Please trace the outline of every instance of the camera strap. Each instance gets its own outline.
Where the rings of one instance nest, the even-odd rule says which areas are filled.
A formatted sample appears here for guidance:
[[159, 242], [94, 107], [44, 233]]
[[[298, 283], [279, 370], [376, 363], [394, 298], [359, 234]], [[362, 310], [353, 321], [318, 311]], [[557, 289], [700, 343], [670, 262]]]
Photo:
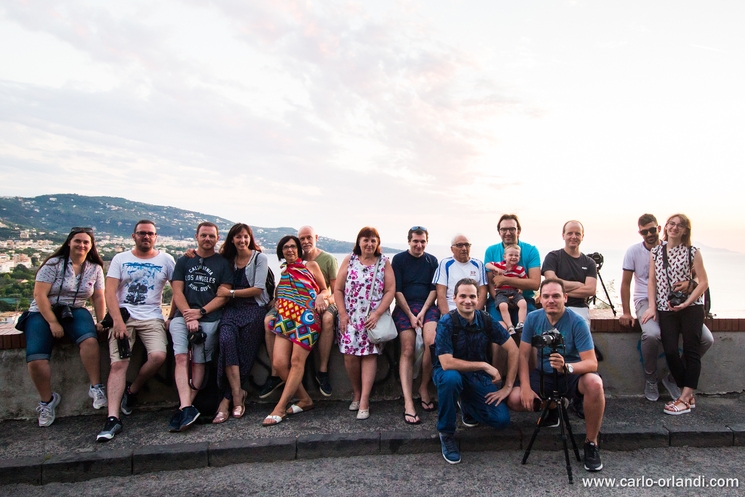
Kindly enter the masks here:
[[204, 376], [201, 387], [195, 387], [193, 380], [193, 356], [194, 352], [193, 351], [194, 345], [188, 340], [188, 365], [187, 363], [188, 379], [189, 385], [192, 390], [203, 390], [206, 386], [209, 375], [209, 371], [206, 366], [206, 339], [202, 346], [203, 352], [203, 363], [205, 367]]

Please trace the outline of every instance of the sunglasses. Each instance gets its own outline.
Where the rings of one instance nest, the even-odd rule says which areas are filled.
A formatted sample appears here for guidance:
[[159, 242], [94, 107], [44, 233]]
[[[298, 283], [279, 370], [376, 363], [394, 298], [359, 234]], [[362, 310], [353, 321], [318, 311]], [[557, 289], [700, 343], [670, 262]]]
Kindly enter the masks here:
[[659, 227], [651, 227], [651, 228], [640, 230], [639, 232], [642, 236], [646, 236], [649, 234], [653, 235], [657, 233], [659, 229]]
[[73, 227], [70, 232], [70, 234], [78, 234], [80, 233], [93, 234], [93, 229], [89, 227]]
[[416, 231], [428, 232], [427, 228], [422, 226], [412, 226], [409, 231], [415, 232]]

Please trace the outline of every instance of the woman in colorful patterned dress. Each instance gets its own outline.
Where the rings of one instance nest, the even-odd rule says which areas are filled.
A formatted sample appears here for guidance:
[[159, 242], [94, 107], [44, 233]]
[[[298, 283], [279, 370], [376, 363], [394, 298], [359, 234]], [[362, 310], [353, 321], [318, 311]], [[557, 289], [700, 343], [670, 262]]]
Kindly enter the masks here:
[[340, 351], [344, 355], [345, 367], [353, 388], [354, 396], [348, 410], [357, 411], [357, 419], [363, 420], [369, 417], [369, 398], [376, 375], [377, 365], [377, 355], [381, 353], [383, 345], [370, 342], [367, 331], [375, 326], [378, 320], [390, 306], [395, 294], [395, 277], [389, 259], [381, 254], [379, 233], [375, 228], [365, 227], [358, 233], [353, 253], [345, 258], [339, 268], [334, 296], [339, 312], [338, 340]]
[[[665, 405], [664, 413], [674, 415], [689, 413], [695, 406], [694, 391], [697, 387], [701, 368], [701, 335], [705, 314], [702, 296], [708, 286], [708, 281], [701, 254], [697, 247], [691, 247], [691, 222], [684, 214], [675, 214], [668, 219], [664, 231], [663, 238], [664, 242], [651, 250], [648, 290], [650, 306], [641, 318], [642, 324], [651, 319], [659, 321], [662, 341], [669, 369], [677, 384], [682, 390], [681, 396]], [[679, 355], [678, 344], [681, 334], [683, 338], [683, 360]]]
[[[320, 329], [320, 321], [317, 311], [323, 307], [324, 299], [330, 296], [318, 264], [312, 261], [306, 262], [302, 260], [303, 251], [299, 240], [296, 236], [289, 235], [282, 238], [277, 246], [277, 257], [286, 260], [276, 290], [275, 308], [278, 316], [271, 323], [274, 333], [284, 340], [275, 339], [272, 365], [285, 384], [281, 397], [274, 409], [263, 421], [264, 426], [276, 425], [285, 419], [287, 414], [296, 414], [314, 408], [313, 402], [301, 383], [307, 358], [317, 340]], [[300, 400], [288, 408], [287, 404], [294, 395]]]
[[228, 420], [230, 404], [233, 404], [232, 416], [239, 419], [245, 414], [246, 391], [240, 386], [252, 369], [255, 357], [263, 339], [263, 321], [270, 298], [265, 288], [268, 272], [268, 260], [257, 245], [250, 226], [239, 222], [231, 228], [220, 250], [221, 255], [231, 263], [234, 269], [234, 277], [232, 289], [218, 288], [217, 296], [229, 298], [224, 310], [219, 329], [218, 384], [223, 390], [223, 396], [213, 423], [221, 423]]

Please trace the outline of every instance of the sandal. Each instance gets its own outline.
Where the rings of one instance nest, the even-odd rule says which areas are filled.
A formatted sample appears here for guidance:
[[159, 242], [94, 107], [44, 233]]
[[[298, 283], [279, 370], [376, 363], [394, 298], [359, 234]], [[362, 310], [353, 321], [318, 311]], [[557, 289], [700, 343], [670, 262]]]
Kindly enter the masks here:
[[293, 404], [286, 410], [286, 414], [290, 415], [291, 414], [296, 414], [309, 411], [313, 409], [314, 409], [315, 405], [313, 404], [303, 407], [297, 404]]
[[434, 401], [426, 402], [424, 400], [420, 399], [421, 406], [424, 411], [428, 412], [432, 412], [436, 410], [435, 404]]
[[226, 412], [218, 411], [215, 417], [212, 422], [212, 424], [220, 424], [226, 422], [229, 418], [229, 414]]
[[678, 415], [692, 412], [691, 411], [691, 407], [689, 403], [679, 398], [675, 401], [666, 405], [663, 412], [666, 414], [674, 415]]
[[262, 423], [262, 426], [267, 427], [276, 425], [282, 422], [286, 417], [275, 415], [268, 415], [264, 420]]
[[411, 425], [417, 425], [421, 423], [421, 421], [418, 417], [417, 414], [411, 414], [404, 412], [403, 416], [404, 418], [405, 423]]
[[696, 401], [694, 396], [691, 396], [689, 402], [690, 408], [693, 409], [696, 407]]
[[243, 389], [242, 394], [243, 392], [242, 399], [239, 405], [235, 406], [234, 407], [232, 413], [233, 417], [237, 418], [241, 418], [245, 413], [245, 403], [247, 396], [247, 392]]

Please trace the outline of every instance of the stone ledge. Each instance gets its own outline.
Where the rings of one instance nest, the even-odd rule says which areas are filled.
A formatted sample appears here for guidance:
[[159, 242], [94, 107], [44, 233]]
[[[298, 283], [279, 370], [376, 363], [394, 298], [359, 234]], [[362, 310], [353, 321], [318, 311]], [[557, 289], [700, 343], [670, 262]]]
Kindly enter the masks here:
[[67, 482], [82, 481], [95, 478], [115, 476], [128, 476], [132, 474], [132, 449], [117, 449], [111, 450], [103, 449], [95, 452], [75, 453], [53, 456], [42, 463], [41, 474], [43, 484], [54, 482]]
[[405, 454], [436, 453], [441, 451], [439, 437], [437, 433], [418, 431], [414, 432], [406, 431], [385, 431], [380, 434], [380, 450], [382, 454]]
[[38, 485], [42, 483], [42, 465], [45, 459], [41, 457], [24, 457], [20, 458], [0, 460], [0, 481], [4, 484], [33, 484]]
[[304, 435], [297, 438], [297, 459], [328, 457], [340, 457], [353, 456], [376, 455], [380, 453], [380, 433], [337, 433]]
[[670, 446], [675, 447], [687, 446], [704, 447], [713, 447], [732, 446], [734, 442], [734, 434], [732, 430], [725, 426], [707, 425], [699, 426], [695, 429], [670, 426], [664, 426], [670, 433]]

